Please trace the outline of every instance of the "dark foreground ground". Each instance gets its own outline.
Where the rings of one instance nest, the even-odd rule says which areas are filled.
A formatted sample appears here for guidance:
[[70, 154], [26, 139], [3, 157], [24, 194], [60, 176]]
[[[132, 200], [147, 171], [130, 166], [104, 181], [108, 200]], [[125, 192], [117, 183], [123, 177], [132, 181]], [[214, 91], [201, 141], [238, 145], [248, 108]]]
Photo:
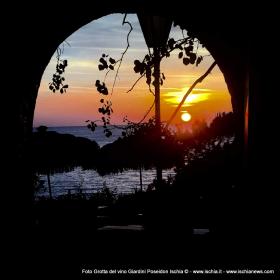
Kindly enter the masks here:
[[54, 230], [40, 232], [36, 232], [26, 258], [30, 267], [24, 267], [39, 276], [43, 274], [53, 276], [61, 275], [67, 277], [71, 276], [75, 279], [100, 279], [101, 275], [82, 275], [82, 269], [108, 269], [145, 269], [149, 268], [158, 269], [268, 269], [276, 269], [275, 256], [268, 239], [266, 244], [261, 244], [257, 241], [253, 240], [241, 240], [228, 237], [206, 236], [189, 236], [175, 232], [127, 232], [123, 230], [117, 230], [94, 232], [73, 231], [69, 232]]
[[[117, 270], [122, 269], [126, 270], [133, 269], [180, 269], [184, 270], [201, 269], [261, 269], [265, 270], [272, 269], [277, 269], [277, 247], [275, 241], [273, 228], [263, 230], [257, 227], [249, 229], [237, 222], [229, 227], [210, 227], [209, 234], [194, 234], [194, 226], [184, 222], [183, 216], [178, 217], [163, 215], [149, 213], [148, 218], [140, 218], [132, 215], [132, 207], [123, 213], [124, 219], [119, 219], [115, 208], [106, 219], [106, 211], [102, 210], [99, 214], [97, 209], [90, 209], [84, 204], [85, 212], [80, 213], [81, 209], [75, 208], [71, 203], [71, 210], [66, 208], [70, 215], [61, 214], [57, 209], [53, 211], [44, 209], [39, 220], [37, 220], [31, 229], [20, 253], [14, 257], [22, 262], [22, 274], [32, 275], [37, 279], [103, 279], [104, 274], [88, 274], [82, 273], [84, 269], [92, 270], [97, 269]], [[129, 274], [130, 279], [143, 279], [148, 276], [154, 279], [154, 275], [133, 275]], [[276, 275], [258, 275], [258, 279], [271, 279]], [[176, 274], [174, 279], [189, 279], [184, 275]], [[108, 275], [115, 279], [122, 279], [124, 275]], [[197, 224], [195, 228], [203, 228], [203, 224]], [[170, 275], [159, 275], [163, 277], [170, 277]], [[220, 279], [226, 279], [226, 274]]]

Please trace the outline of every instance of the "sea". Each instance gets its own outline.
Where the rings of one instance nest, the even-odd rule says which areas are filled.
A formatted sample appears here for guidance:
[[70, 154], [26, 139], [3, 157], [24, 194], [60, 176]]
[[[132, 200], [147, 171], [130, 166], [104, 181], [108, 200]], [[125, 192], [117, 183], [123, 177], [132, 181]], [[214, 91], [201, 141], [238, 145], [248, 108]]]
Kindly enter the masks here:
[[[120, 173], [101, 176], [94, 170], [84, 170], [80, 167], [76, 167], [75, 169], [69, 172], [57, 173], [50, 175], [50, 179], [52, 196], [57, 197], [70, 194], [79, 194], [81, 193], [88, 196], [102, 190], [104, 187], [108, 187], [113, 192], [117, 194], [125, 194], [134, 192], [140, 190], [140, 170], [127, 170]], [[71, 134], [78, 137], [83, 137], [97, 142], [100, 147], [113, 142], [121, 136], [122, 129], [113, 129], [113, 135], [110, 137], [106, 137], [102, 127], [97, 127], [95, 131], [93, 132], [85, 126], [66, 126], [64, 127], [49, 127], [47, 131], [55, 131], [64, 134]], [[46, 198], [50, 196], [46, 175], [39, 175], [39, 183], [35, 193], [35, 199]], [[152, 183], [156, 176], [156, 169], [149, 169], [147, 170], [142, 170], [142, 188], [144, 191], [147, 189], [148, 185]], [[166, 179], [170, 176], [174, 176], [175, 172], [173, 168], [163, 170], [163, 178]]]

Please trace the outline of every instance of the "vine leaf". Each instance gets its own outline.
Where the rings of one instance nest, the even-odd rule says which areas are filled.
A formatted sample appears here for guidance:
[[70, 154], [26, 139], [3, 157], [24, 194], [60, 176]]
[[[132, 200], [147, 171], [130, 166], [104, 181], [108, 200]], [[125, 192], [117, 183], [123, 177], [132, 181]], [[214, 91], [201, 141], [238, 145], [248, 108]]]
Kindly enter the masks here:
[[49, 89], [54, 93], [58, 90], [61, 94], [66, 93], [66, 89], [68, 88], [68, 85], [64, 85], [65, 78], [62, 76], [65, 71], [65, 69], [68, 65], [68, 61], [66, 59], [64, 60], [61, 59], [61, 56], [63, 52], [63, 48], [58, 47], [57, 52], [57, 56], [56, 71], [54, 75], [53, 73], [52, 80], [49, 84]]
[[190, 59], [188, 58], [183, 58], [183, 63], [184, 65], [188, 65], [190, 63]]
[[109, 60], [109, 61], [111, 64], [115, 64], [116, 62], [116, 60], [110, 57]]
[[192, 64], [194, 64], [196, 60], [196, 56], [197, 57], [195, 53], [190, 53], [189, 56], [189, 62]]

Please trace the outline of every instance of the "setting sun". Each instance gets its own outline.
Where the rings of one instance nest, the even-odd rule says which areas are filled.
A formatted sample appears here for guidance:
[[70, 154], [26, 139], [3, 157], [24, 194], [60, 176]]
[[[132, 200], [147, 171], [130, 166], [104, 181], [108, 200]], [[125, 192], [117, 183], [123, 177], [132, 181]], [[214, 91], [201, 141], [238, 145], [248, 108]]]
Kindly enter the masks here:
[[181, 119], [185, 122], [187, 122], [191, 120], [191, 116], [188, 112], [184, 112], [181, 116]]

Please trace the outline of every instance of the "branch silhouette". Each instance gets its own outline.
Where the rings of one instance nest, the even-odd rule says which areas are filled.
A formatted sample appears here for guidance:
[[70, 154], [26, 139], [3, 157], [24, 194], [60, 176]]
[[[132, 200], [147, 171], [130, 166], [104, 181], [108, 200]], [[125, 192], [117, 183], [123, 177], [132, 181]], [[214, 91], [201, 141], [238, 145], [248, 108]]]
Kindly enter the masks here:
[[133, 90], [136, 85], [140, 79], [144, 77], [145, 75], [145, 71], [134, 83], [131, 87], [126, 93], [128, 93]]
[[168, 127], [172, 121], [175, 117], [179, 110], [180, 110], [186, 99], [192, 91], [197, 84], [202, 82], [210, 73], [216, 65], [218, 63], [214, 62], [212, 64], [206, 72], [200, 77], [195, 81], [186, 93], [180, 103], [177, 107], [172, 115], [168, 121], [165, 128], [169, 128]]
[[116, 81], [119, 71], [121, 65], [123, 60], [123, 58], [127, 51], [130, 45], [129, 42], [129, 38], [131, 31], [132, 33], [133, 28], [130, 22], [125, 20], [127, 19], [126, 18], [127, 14], [125, 14], [122, 24], [122, 25], [127, 24], [130, 26], [130, 29], [127, 35], [127, 44], [126, 48], [122, 54], [120, 60], [119, 58], [119, 63], [116, 73], [113, 84], [112, 89], [111, 95], [112, 93], [113, 95], [113, 92]]
[[143, 117], [137, 124], [141, 124], [146, 118], [153, 108], [155, 104], [155, 100], [154, 100], [151, 106]]

